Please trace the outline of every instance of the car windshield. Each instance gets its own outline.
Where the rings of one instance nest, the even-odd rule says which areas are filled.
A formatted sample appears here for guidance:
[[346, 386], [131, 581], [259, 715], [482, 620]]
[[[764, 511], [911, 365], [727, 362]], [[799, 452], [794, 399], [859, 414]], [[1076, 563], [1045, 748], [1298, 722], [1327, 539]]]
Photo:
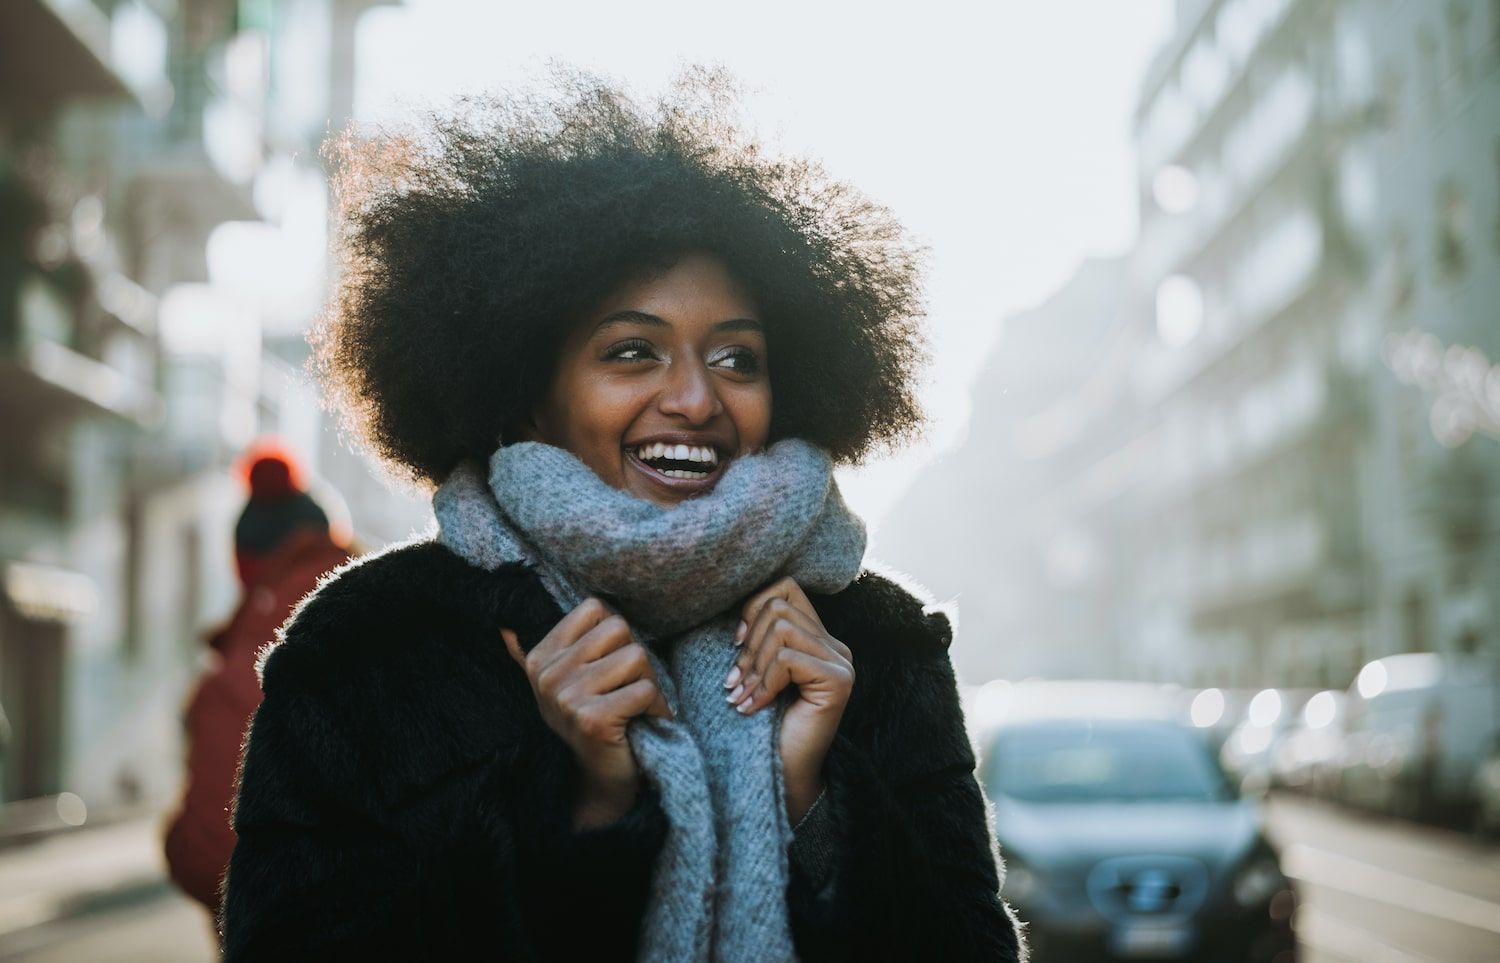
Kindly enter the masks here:
[[1228, 798], [1227, 786], [1204, 746], [1191, 734], [1171, 724], [1070, 722], [1027, 725], [1004, 729], [995, 739], [985, 765], [986, 784], [990, 791], [1031, 803], [1148, 802], [1159, 801], [1218, 801]]

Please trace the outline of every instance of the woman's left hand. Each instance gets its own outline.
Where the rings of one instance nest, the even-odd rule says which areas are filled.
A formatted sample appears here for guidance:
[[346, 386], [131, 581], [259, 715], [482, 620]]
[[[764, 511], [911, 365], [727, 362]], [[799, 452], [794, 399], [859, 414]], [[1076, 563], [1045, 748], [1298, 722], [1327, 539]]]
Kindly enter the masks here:
[[794, 579], [785, 576], [746, 601], [737, 635], [741, 650], [725, 681], [729, 701], [740, 712], [750, 714], [772, 703], [785, 687], [795, 684], [798, 698], [787, 706], [780, 727], [780, 745], [788, 815], [793, 825], [801, 820], [823, 789], [822, 766], [852, 692], [855, 676], [849, 648], [828, 633], [809, 600]]

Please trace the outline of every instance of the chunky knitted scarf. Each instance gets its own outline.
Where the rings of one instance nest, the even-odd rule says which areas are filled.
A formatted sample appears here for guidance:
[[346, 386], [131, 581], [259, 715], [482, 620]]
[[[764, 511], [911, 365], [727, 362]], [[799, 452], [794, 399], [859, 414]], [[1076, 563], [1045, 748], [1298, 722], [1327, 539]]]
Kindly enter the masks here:
[[732, 460], [712, 490], [666, 509], [611, 487], [568, 451], [531, 441], [500, 448], [491, 458], [487, 481], [475, 464], [457, 468], [433, 497], [441, 542], [477, 566], [491, 570], [516, 559], [530, 564], [564, 612], [594, 593], [610, 600], [645, 644], [675, 720], [641, 716], [626, 731], [639, 766], [658, 792], [670, 828], [655, 870], [637, 958], [647, 961], [738, 961], [795, 959], [785, 901], [791, 832], [785, 814], [778, 742], [781, 704], [743, 717], [726, 702], [722, 683], [735, 657], [734, 631], [744, 599], [772, 580], [790, 574], [807, 592], [836, 593], [858, 574], [865, 545], [865, 528], [840, 497], [826, 453], [801, 439], [786, 439], [761, 452]]

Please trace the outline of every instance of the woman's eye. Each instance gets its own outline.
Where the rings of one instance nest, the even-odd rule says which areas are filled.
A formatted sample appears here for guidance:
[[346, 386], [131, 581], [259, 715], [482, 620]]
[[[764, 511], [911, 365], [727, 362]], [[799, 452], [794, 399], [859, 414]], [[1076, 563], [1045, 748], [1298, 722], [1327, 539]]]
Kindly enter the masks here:
[[739, 347], [725, 352], [716, 359], [716, 363], [723, 364], [731, 369], [741, 373], [750, 374], [757, 372], [760, 366], [760, 360], [755, 352], [747, 348]]
[[630, 340], [611, 346], [606, 353], [606, 359], [631, 361], [646, 360], [654, 357], [652, 345], [648, 342], [640, 340]]

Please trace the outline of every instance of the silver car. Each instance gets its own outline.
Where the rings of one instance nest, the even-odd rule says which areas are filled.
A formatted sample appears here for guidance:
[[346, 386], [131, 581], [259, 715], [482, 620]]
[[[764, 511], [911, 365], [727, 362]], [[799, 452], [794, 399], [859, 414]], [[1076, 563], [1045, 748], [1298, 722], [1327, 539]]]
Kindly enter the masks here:
[[1150, 699], [1115, 698], [1101, 684], [1029, 683], [1014, 687], [1013, 712], [995, 713], [982, 733], [981, 778], [994, 805], [996, 834], [1008, 867], [1003, 893], [1027, 922], [1037, 961], [1129, 958], [1288, 961], [1296, 958], [1290, 923], [1297, 896], [1280, 868], [1278, 854], [1260, 831], [1258, 802], [1237, 796], [1199, 735], [1170, 717], [1170, 701], [1153, 713]]

